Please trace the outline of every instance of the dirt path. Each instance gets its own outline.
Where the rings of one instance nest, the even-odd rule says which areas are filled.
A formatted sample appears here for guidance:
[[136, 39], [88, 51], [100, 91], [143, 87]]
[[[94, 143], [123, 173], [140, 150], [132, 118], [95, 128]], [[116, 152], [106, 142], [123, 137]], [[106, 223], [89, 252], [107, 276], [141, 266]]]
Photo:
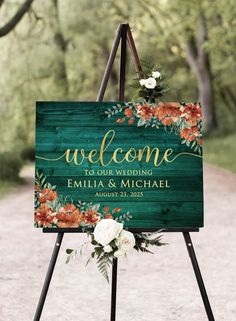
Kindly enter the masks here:
[[[117, 309], [117, 321], [203, 321], [207, 320], [190, 263], [181, 234], [164, 234], [164, 240], [170, 244], [157, 250], [155, 255], [149, 255], [133, 253], [129, 258], [119, 262]], [[56, 235], [45, 234], [33, 228], [33, 199], [32, 195], [33, 185], [33, 171], [28, 169], [22, 175], [27, 179], [27, 183], [16, 192], [0, 200], [1, 223], [0, 244], [0, 255], [1, 259], [0, 270], [0, 321], [28, 321], [32, 320]], [[200, 233], [192, 234], [193, 240], [214, 312], [216, 321], [236, 321], [236, 315], [236, 215], [235, 207], [236, 195], [236, 175], [207, 165], [205, 169], [205, 227]], [[84, 235], [70, 235], [66, 234], [41, 320], [74, 321], [82, 320], [91, 321], [108, 321], [110, 305], [109, 287], [98, 273], [94, 264], [90, 264], [87, 268], [77, 262], [65, 266], [65, 248], [70, 247], [75, 247], [84, 240]]]

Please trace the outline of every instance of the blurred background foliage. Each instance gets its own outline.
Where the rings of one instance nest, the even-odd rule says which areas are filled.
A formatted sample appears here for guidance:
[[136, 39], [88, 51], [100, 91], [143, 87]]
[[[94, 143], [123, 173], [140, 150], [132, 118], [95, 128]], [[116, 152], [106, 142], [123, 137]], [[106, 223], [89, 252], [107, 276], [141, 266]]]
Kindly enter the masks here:
[[[169, 90], [164, 99], [170, 101], [201, 101], [204, 109], [205, 130], [206, 134], [205, 149], [206, 160], [234, 171], [236, 171], [234, 146], [236, 137], [235, 125], [236, 117], [236, 80], [235, 76], [236, 66], [235, 52], [236, 48], [236, 8], [234, 0], [201, 0], [197, 1], [179, 0], [64, 0], [0, 0], [0, 126], [1, 130], [0, 141], [0, 179], [16, 179], [22, 164], [28, 160], [32, 160], [34, 156], [35, 100], [95, 100], [102, 77], [117, 26], [122, 22], [128, 22], [132, 28], [135, 41], [141, 59], [151, 59], [158, 64], [168, 80]], [[116, 62], [106, 95], [106, 100], [117, 100], [118, 62]], [[15, 25], [5, 32], [9, 22], [25, 4], [25, 11]], [[131, 83], [136, 76], [130, 60], [128, 66], [127, 82]], [[131, 100], [135, 94], [132, 86], [127, 86], [127, 100]]]

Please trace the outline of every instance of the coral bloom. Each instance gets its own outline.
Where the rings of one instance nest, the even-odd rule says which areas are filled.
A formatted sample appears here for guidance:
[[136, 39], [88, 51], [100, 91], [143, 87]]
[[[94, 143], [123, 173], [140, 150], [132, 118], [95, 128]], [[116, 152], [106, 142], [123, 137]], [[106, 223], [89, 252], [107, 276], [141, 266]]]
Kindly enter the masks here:
[[133, 113], [132, 109], [126, 108], [124, 111], [125, 116], [127, 117], [131, 117], [133, 114]]
[[85, 215], [85, 217], [84, 215], [86, 224], [94, 224], [98, 222], [99, 221], [99, 217], [98, 213], [95, 210], [90, 209], [86, 210]]
[[35, 191], [39, 191], [40, 188], [39, 185], [35, 185]]
[[163, 125], [168, 126], [178, 121], [178, 119], [181, 114], [180, 108], [179, 107], [179, 103], [174, 102], [171, 102], [167, 103], [159, 103], [155, 113], [156, 117], [161, 121]]
[[108, 214], [105, 215], [105, 219], [112, 219], [114, 217], [112, 215], [108, 213]]
[[180, 131], [180, 137], [186, 140], [191, 141], [195, 140], [199, 133], [198, 131], [198, 127], [195, 126], [190, 128], [185, 128]]
[[115, 121], [118, 123], [123, 123], [124, 121], [124, 119], [123, 118], [119, 118]]
[[136, 105], [137, 114], [137, 118], [138, 117], [144, 120], [150, 120], [154, 114], [155, 112], [155, 110], [152, 105], [151, 105], [145, 104], [147, 105]]
[[133, 124], [135, 120], [133, 119], [135, 118], [132, 118], [128, 120], [128, 124], [131, 125]]
[[67, 228], [72, 227], [76, 228], [80, 226], [80, 224], [84, 219], [84, 217], [82, 213], [76, 208], [74, 204], [67, 204], [67, 205], [61, 208], [60, 209], [58, 214], [56, 214], [56, 218], [58, 219], [57, 226], [63, 228]]
[[192, 125], [192, 126], [197, 124], [197, 122], [201, 119], [202, 115], [202, 112], [201, 107], [199, 104], [187, 103], [183, 108], [183, 114], [182, 112], [183, 117], [188, 123]]
[[35, 217], [35, 222], [37, 222], [39, 227], [52, 227], [52, 224], [55, 218], [55, 214], [54, 216], [53, 211], [47, 204], [43, 204], [36, 210]]
[[52, 190], [53, 189], [45, 188], [44, 188], [39, 195], [39, 202], [42, 203], [46, 203], [46, 201], [52, 201], [58, 197], [57, 192]]
[[198, 139], [197, 141], [199, 145], [202, 145], [202, 139]]

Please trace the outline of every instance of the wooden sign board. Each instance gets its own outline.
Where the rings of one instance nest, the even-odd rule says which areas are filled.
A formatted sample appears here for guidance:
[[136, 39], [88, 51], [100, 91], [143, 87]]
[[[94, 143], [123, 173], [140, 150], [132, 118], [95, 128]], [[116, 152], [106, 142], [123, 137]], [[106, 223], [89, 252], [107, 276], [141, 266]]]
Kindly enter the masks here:
[[128, 228], [147, 230], [161, 228], [195, 228], [203, 226], [203, 187], [201, 145], [200, 106], [192, 104], [162, 103], [155, 107], [148, 105], [111, 102], [37, 102], [36, 111], [36, 152], [35, 203], [35, 227], [77, 228], [83, 226], [84, 219], [92, 225], [96, 222], [97, 213], [101, 213], [108, 218], [118, 216], [128, 212], [133, 218], [127, 223]]

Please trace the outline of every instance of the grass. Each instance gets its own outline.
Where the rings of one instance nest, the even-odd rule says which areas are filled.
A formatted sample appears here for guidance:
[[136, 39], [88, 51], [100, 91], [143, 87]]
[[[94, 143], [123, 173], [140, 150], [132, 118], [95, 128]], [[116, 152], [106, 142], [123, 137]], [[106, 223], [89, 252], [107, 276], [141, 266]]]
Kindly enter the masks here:
[[216, 137], [208, 138], [204, 140], [204, 160], [208, 163], [224, 168], [233, 172], [236, 173], [236, 133], [223, 137]]
[[[5, 180], [7, 179], [0, 180], [0, 199], [4, 198], [7, 194], [15, 191], [21, 186], [25, 183], [25, 181], [23, 177], [19, 177], [14, 180], [14, 179]], [[23, 167], [21, 171], [25, 170], [23, 169], [28, 169], [33, 167], [34, 165], [35, 164], [31, 162], [27, 162]]]
[[22, 186], [22, 180], [14, 181], [4, 181], [6, 180], [2, 181], [1, 179], [0, 184], [0, 199], [2, 198], [10, 192], [12, 192], [17, 189], [21, 184]]

